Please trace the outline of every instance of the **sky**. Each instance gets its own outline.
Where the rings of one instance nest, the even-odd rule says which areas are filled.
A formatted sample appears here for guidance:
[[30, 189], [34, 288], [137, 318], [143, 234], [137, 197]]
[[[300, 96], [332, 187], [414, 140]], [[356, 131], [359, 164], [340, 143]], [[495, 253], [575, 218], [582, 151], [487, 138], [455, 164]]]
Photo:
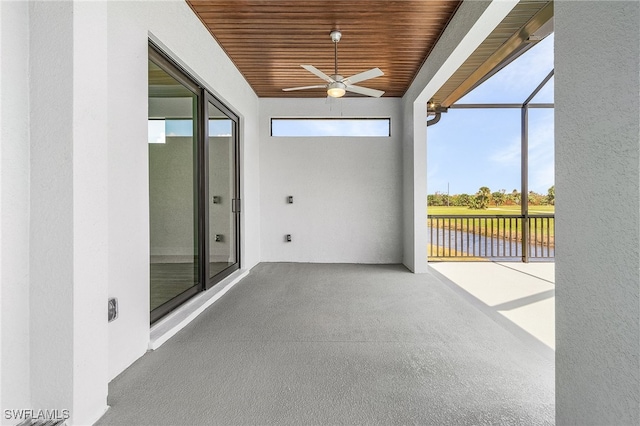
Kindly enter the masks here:
[[301, 137], [310, 136], [363, 136], [367, 137], [371, 136], [388, 137], [390, 132], [390, 119], [324, 119], [321, 118], [317, 119], [306, 119], [302, 120], [290, 119], [272, 119], [272, 136], [297, 136]]
[[[148, 143], [166, 143], [166, 136], [193, 136], [193, 121], [188, 119], [150, 119], [148, 122]], [[231, 120], [221, 119], [211, 119], [209, 122], [209, 136], [231, 136]]]
[[[492, 192], [504, 189], [508, 192], [521, 187], [520, 166], [520, 148], [521, 142], [520, 109], [475, 109], [453, 110], [449, 109], [438, 123], [428, 128], [427, 155], [427, 181], [428, 193], [475, 194], [481, 186], [488, 186]], [[553, 68], [553, 33], [456, 103], [523, 103]], [[545, 195], [550, 186], [554, 185], [554, 144], [553, 109], [529, 109], [529, 189]], [[553, 103], [553, 77], [531, 102]]]

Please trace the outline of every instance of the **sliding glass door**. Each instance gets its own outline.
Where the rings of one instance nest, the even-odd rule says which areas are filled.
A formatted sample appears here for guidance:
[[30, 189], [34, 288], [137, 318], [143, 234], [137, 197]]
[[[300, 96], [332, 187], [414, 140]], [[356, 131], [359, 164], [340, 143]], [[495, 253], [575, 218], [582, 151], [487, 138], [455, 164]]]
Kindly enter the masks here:
[[238, 119], [231, 111], [157, 49], [150, 45], [149, 56], [149, 139], [150, 289], [150, 315], [153, 323], [198, 293], [211, 287], [239, 267], [239, 208]]
[[205, 153], [207, 158], [208, 178], [206, 184], [206, 188], [208, 195], [208, 259], [208, 280], [207, 287], [211, 286], [217, 276], [227, 275], [238, 268], [238, 260], [239, 254], [237, 241], [239, 224], [238, 220], [239, 206], [237, 166], [237, 122], [230, 118], [230, 113], [225, 107], [212, 97], [207, 96], [207, 144]]

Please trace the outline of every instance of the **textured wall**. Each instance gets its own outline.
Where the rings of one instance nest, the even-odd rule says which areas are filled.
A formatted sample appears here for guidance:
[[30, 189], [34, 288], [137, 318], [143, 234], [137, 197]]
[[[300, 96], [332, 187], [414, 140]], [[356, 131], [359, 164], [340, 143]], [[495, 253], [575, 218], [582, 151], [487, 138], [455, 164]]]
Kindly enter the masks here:
[[36, 2], [30, 4], [29, 89], [30, 115], [30, 209], [29, 213], [30, 283], [30, 372], [31, 404], [33, 408], [70, 410], [73, 424], [86, 424], [95, 421], [106, 409], [107, 383], [107, 326], [105, 321], [108, 280], [107, 242], [107, 114], [105, 101], [107, 94], [106, 62], [107, 40], [106, 2]]
[[640, 217], [639, 170], [639, 90], [639, 40], [640, 4], [636, 2], [563, 2], [555, 3], [555, 74], [556, 214], [556, 396], [557, 424], [630, 425], [640, 424], [640, 288], [639, 221]]
[[[398, 99], [352, 99], [344, 98], [330, 104], [323, 99], [260, 99], [261, 163], [262, 261], [274, 261], [357, 263], [400, 263], [402, 258], [402, 195], [401, 124]], [[312, 138], [270, 137], [270, 117], [327, 117], [391, 117], [392, 137], [318, 137]], [[292, 234], [293, 241], [288, 243], [284, 241], [285, 234]], [[294, 204], [287, 204], [285, 200], [290, 195], [294, 197]]]
[[[54, 348], [47, 361], [44, 357], [32, 357], [30, 365], [33, 403], [46, 404], [46, 408], [72, 408], [73, 384], [73, 354], [69, 351], [73, 346], [73, 289], [73, 225], [73, 80], [67, 76], [73, 75], [73, 51], [66, 47], [73, 45], [72, 4], [53, 4], [39, 3], [30, 5], [31, 32], [30, 43], [31, 154], [30, 187], [31, 191], [30, 210], [30, 249], [32, 262], [30, 266], [30, 309], [43, 315], [30, 316], [30, 340], [32, 353], [46, 353], [49, 348]], [[48, 398], [45, 391], [53, 382], [60, 391]], [[47, 63], [56, 63], [55, 67], [48, 69]], [[49, 36], [55, 29], [56, 37]], [[44, 234], [48, 238], [37, 238]]]
[[[4, 409], [27, 407], [30, 401], [29, 376], [29, 235], [29, 96], [28, 67], [29, 61], [28, 4], [24, 2], [0, 2], [0, 244], [0, 399], [0, 412], [4, 414]], [[7, 421], [2, 414], [1, 424], [14, 424], [18, 422]]]
[[259, 204], [257, 122], [258, 104], [256, 95], [223, 51], [184, 1], [108, 2], [109, 58], [109, 163], [109, 295], [120, 298], [121, 315], [118, 320], [109, 324], [109, 374], [112, 379], [147, 350], [149, 335], [149, 166], [147, 135], [148, 100], [147, 93], [147, 75], [148, 41], [150, 37], [167, 50], [170, 55], [240, 116], [241, 154], [244, 167], [241, 183], [241, 191], [243, 198], [242, 232], [244, 256], [243, 268], [250, 268], [259, 261]]

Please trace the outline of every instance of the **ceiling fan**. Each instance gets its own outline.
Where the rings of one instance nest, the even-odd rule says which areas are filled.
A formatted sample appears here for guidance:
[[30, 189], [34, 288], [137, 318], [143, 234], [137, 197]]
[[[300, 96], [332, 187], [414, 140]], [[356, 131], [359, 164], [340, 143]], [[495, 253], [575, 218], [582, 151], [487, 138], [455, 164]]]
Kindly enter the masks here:
[[330, 33], [331, 38], [334, 43], [334, 55], [335, 61], [334, 74], [330, 76], [324, 73], [312, 65], [302, 65], [300, 66], [327, 82], [327, 84], [289, 88], [283, 89], [283, 91], [291, 91], [322, 88], [327, 89], [328, 96], [336, 98], [344, 96], [347, 91], [373, 97], [381, 97], [384, 93], [384, 91], [353, 85], [356, 83], [366, 80], [384, 75], [384, 73], [378, 68], [374, 68], [351, 76], [346, 78], [338, 74], [337, 53], [337, 45], [340, 40], [342, 35], [340, 31], [335, 30]]

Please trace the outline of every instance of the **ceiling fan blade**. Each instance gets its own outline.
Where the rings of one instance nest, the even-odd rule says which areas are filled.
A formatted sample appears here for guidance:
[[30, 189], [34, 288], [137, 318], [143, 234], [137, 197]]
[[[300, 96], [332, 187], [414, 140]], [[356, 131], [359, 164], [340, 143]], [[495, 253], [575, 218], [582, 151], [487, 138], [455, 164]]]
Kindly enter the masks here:
[[330, 83], [335, 81], [333, 79], [324, 73], [313, 66], [311, 65], [302, 65], [300, 66], [304, 68], [308, 71], [314, 74], [320, 78]]
[[361, 94], [373, 97], [380, 97], [386, 92], [378, 90], [369, 88], [361, 87], [359, 86], [347, 85], [345, 90], [352, 92]]
[[374, 68], [360, 73], [359, 73], [347, 78], [343, 79], [344, 84], [353, 84], [369, 79], [385, 75], [379, 68]]
[[322, 88], [326, 88], [326, 85], [314, 85], [312, 86], [306, 86], [289, 88], [281, 89], [284, 91], [291, 91], [300, 90], [311, 89]]

